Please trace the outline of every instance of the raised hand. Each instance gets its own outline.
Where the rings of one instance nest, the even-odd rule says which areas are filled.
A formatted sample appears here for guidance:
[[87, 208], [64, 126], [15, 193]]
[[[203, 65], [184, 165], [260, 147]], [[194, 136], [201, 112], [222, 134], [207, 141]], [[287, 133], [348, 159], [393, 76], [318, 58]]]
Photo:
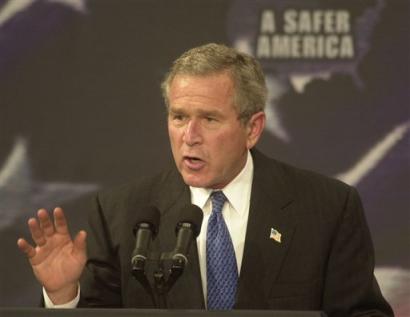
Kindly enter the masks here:
[[86, 261], [86, 231], [80, 231], [72, 241], [64, 214], [62, 208], [55, 208], [53, 213], [54, 219], [54, 224], [45, 209], [40, 209], [37, 214], [38, 218], [29, 218], [28, 224], [35, 246], [30, 245], [25, 239], [20, 238], [17, 242], [18, 246], [27, 256], [37, 279], [42, 284], [51, 300], [55, 304], [64, 304], [74, 299], [77, 293], [78, 282]]

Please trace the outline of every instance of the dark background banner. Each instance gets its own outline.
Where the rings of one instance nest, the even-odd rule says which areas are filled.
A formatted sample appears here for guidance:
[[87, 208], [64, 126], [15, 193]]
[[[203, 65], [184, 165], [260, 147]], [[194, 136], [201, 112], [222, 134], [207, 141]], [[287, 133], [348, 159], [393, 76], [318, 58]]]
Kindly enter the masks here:
[[188, 48], [209, 42], [225, 43], [258, 57], [268, 78], [269, 98], [267, 108], [268, 124], [259, 148], [272, 157], [340, 179], [359, 188], [376, 249], [376, 274], [386, 297], [390, 300], [398, 316], [410, 315], [410, 209], [409, 86], [409, 3], [405, 0], [331, 0], [251, 0], [120, 0], [0, 0], [0, 246], [2, 253], [0, 264], [0, 306], [37, 306], [40, 296], [40, 289], [25, 258], [17, 250], [16, 239], [27, 234], [26, 221], [38, 208], [62, 205], [67, 212], [73, 233], [84, 226], [90, 197], [95, 191], [152, 174], [172, 160], [166, 130], [166, 115], [159, 87], [161, 80], [173, 60]]

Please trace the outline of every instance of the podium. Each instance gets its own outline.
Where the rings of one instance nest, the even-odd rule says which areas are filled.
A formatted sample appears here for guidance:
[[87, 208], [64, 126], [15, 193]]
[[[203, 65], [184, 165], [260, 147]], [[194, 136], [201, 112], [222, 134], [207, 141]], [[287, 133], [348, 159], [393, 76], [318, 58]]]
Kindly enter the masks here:
[[243, 317], [326, 317], [325, 313], [317, 311], [281, 311], [259, 310], [242, 310], [220, 311], [192, 310], [170, 310], [148, 309], [56, 309], [34, 308], [0, 308], [0, 317], [60, 317], [58, 316], [67, 317], [146, 317], [205, 317], [209, 316], [214, 317], [232, 317], [236, 316]]

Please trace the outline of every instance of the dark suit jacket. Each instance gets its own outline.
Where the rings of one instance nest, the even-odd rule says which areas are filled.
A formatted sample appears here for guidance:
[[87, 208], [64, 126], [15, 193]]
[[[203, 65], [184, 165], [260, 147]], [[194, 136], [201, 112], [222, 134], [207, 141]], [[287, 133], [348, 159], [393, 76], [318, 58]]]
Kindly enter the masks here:
[[[372, 243], [359, 197], [354, 189], [342, 183], [311, 172], [298, 169], [268, 158], [257, 151], [252, 151], [254, 162], [254, 174], [246, 239], [235, 309], [323, 310], [331, 316], [379, 316], [392, 315], [391, 309], [382, 296], [373, 274], [374, 258]], [[154, 251], [171, 251], [175, 245], [175, 226], [179, 212], [183, 206], [190, 203], [190, 192], [174, 166], [156, 177], [124, 186], [116, 190], [103, 193], [96, 198], [96, 209], [90, 214], [88, 236], [88, 260], [81, 282], [81, 305], [100, 307], [131, 307], [146, 308], [153, 307], [151, 300], [139, 283], [132, 277], [130, 260], [135, 241], [132, 231], [138, 211], [145, 205], [156, 205], [161, 213], [160, 232], [152, 246]], [[189, 256], [190, 262], [168, 296], [168, 308], [204, 309], [204, 303], [196, 244], [193, 242]], [[282, 234], [281, 244], [269, 238], [272, 227]]]

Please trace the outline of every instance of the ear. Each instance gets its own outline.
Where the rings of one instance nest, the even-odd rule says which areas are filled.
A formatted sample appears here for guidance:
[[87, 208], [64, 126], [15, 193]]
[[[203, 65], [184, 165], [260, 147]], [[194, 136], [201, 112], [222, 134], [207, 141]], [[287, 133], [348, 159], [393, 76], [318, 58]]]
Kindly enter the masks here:
[[254, 114], [250, 119], [246, 125], [247, 137], [247, 148], [250, 149], [254, 146], [255, 146], [259, 139], [263, 131], [265, 126], [266, 118], [265, 113], [261, 111]]

